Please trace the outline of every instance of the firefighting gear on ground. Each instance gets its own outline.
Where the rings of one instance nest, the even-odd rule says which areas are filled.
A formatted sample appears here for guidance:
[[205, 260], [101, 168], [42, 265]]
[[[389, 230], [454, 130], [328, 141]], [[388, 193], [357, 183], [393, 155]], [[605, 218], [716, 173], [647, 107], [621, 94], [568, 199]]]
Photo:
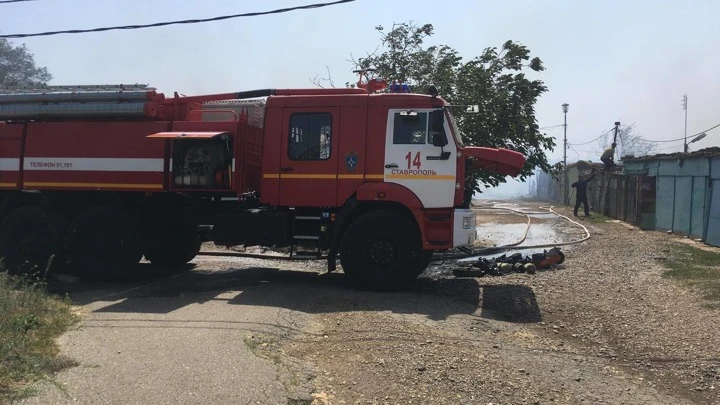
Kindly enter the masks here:
[[[474, 208], [481, 210], [502, 210], [524, 215], [527, 219], [527, 226], [521, 239], [516, 242], [498, 246], [484, 248], [467, 252], [468, 256], [478, 256], [477, 261], [468, 263], [460, 262], [458, 267], [452, 272], [455, 277], [482, 277], [486, 275], [500, 276], [515, 273], [535, 274], [539, 270], [547, 270], [564, 263], [565, 256], [560, 247], [582, 243], [590, 239], [591, 235], [586, 226], [570, 218], [555, 211], [552, 206], [540, 208], [545, 211], [531, 212], [505, 206], [501, 204], [490, 204]], [[542, 244], [522, 245], [527, 238], [532, 222], [531, 215], [546, 215], [552, 214], [582, 228], [586, 236], [574, 240]], [[509, 256], [505, 254], [491, 259], [486, 258], [490, 255], [504, 251], [513, 250], [527, 251], [533, 249], [546, 249], [529, 254], [516, 253]]]
[[466, 268], [458, 268], [453, 271], [453, 275], [457, 277], [482, 277], [487, 275], [500, 276], [515, 273], [520, 273], [535, 274], [537, 270], [547, 270], [565, 262], [565, 255], [557, 246], [552, 249], [530, 254], [525, 256], [519, 252], [509, 256], [502, 255], [493, 259], [480, 258]]

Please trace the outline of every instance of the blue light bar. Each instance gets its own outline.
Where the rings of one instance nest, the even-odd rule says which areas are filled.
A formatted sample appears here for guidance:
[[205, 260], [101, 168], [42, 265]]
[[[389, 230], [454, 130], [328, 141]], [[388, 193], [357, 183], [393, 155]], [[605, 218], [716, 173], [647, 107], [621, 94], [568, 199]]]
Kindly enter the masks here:
[[410, 89], [408, 85], [404, 83], [394, 83], [389, 86], [390, 93], [410, 93]]

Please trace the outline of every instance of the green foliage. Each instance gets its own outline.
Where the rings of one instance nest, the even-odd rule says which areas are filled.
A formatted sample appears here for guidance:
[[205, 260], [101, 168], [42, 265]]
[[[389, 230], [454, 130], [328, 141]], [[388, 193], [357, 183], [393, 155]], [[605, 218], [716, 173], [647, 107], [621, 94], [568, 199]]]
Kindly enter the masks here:
[[[468, 114], [462, 109], [456, 109], [454, 113], [466, 144], [475, 146], [502, 147], [518, 151], [526, 155], [527, 162], [519, 177], [523, 181], [539, 169], [555, 176], [562, 170], [561, 164], [553, 165], [549, 164], [546, 151], [552, 151], [556, 145], [552, 137], [539, 132], [535, 112], [535, 102], [547, 89], [542, 81], [528, 78], [525, 71], [541, 72], [545, 69], [538, 57], [531, 58], [529, 48], [511, 41], [505, 42], [500, 49], [493, 47], [485, 49], [482, 54], [465, 62], [457, 51], [446, 45], [434, 45], [426, 46], [425, 41], [435, 33], [431, 24], [419, 26], [412, 23], [394, 24], [388, 33], [382, 26], [375, 27], [381, 36], [381, 43], [377, 51], [364, 58], [353, 60], [358, 69], [375, 68], [378, 76], [393, 81], [405, 82], [412, 86], [416, 92], [424, 92], [428, 85], [434, 84], [443, 98], [452, 104], [479, 104], [479, 114]], [[488, 187], [496, 186], [506, 181], [507, 177], [484, 171], [471, 171], [466, 179], [468, 196], [481, 191], [481, 185]]]
[[34, 59], [34, 55], [27, 49], [26, 45], [14, 46], [6, 39], [0, 38], [0, 87], [13, 86], [40, 86], [44, 85], [52, 79], [52, 76], [45, 67], [37, 67]]
[[69, 303], [66, 299], [59, 299], [48, 294], [42, 284], [9, 276], [0, 271], [0, 345], [0, 404], [5, 400], [15, 398], [29, 394], [28, 385], [64, 368], [74, 365], [73, 361], [57, 356], [58, 350], [54, 339], [58, 336], [78, 319], [71, 311]]

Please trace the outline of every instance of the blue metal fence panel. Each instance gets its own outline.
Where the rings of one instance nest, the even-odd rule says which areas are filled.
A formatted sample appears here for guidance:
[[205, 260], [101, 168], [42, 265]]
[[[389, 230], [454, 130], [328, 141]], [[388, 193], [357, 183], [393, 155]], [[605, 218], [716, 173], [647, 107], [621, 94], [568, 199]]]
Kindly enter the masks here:
[[712, 190], [707, 230], [705, 241], [708, 244], [715, 246], [720, 246], [720, 180], [714, 180]]
[[705, 158], [697, 158], [695, 159], [691, 159], [681, 160], [677, 159], [669, 160], [663, 160], [659, 161], [658, 173], [662, 176], [706, 176], [709, 170], [709, 161]]
[[711, 174], [710, 174], [712, 179], [720, 179], [720, 158], [716, 157], [712, 158], [711, 167]]
[[659, 176], [658, 179], [656, 194], [656, 228], [664, 230], [669, 230], [673, 228], [673, 210], [675, 190], [675, 177], [667, 176]]
[[705, 225], [705, 211], [706, 195], [708, 188], [708, 182], [707, 177], [694, 177], [693, 180], [692, 192], [691, 221], [691, 231], [690, 235], [699, 238], [703, 237]]
[[688, 235], [690, 234], [691, 222], [691, 207], [692, 177], [676, 177], [675, 180], [674, 206], [673, 231]]

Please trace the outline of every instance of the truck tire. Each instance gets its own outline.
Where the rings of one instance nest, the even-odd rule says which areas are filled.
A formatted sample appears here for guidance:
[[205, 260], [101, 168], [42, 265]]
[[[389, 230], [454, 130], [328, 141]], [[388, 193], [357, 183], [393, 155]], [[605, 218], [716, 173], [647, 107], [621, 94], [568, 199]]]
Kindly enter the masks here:
[[139, 233], [130, 218], [118, 209], [107, 207], [96, 207], [85, 211], [78, 215], [70, 224], [67, 234], [67, 257], [70, 267], [76, 272], [87, 277], [101, 279], [116, 278], [129, 273], [136, 267], [142, 257], [142, 251]]
[[421, 275], [429, 266], [432, 261], [433, 256], [434, 252], [432, 251], [424, 251], [423, 254], [424, 261], [422, 266], [417, 268], [416, 277]]
[[11, 274], [37, 275], [44, 274], [48, 266], [50, 257], [58, 252], [61, 246], [58, 225], [55, 216], [46, 209], [39, 206], [28, 206], [14, 209], [7, 214], [0, 224], [0, 257], [6, 270]]
[[373, 211], [364, 214], [353, 221], [348, 227], [343, 237], [340, 250], [341, 264], [345, 273], [361, 288], [379, 291], [394, 291], [414, 280], [425, 269], [427, 257], [423, 253], [422, 249], [421, 238], [414, 223], [404, 216], [392, 211]]
[[144, 257], [154, 265], [172, 268], [177, 268], [183, 266], [195, 258], [200, 251], [202, 243], [198, 234], [196, 227], [170, 227], [158, 229], [153, 233], [153, 238], [145, 250]]

